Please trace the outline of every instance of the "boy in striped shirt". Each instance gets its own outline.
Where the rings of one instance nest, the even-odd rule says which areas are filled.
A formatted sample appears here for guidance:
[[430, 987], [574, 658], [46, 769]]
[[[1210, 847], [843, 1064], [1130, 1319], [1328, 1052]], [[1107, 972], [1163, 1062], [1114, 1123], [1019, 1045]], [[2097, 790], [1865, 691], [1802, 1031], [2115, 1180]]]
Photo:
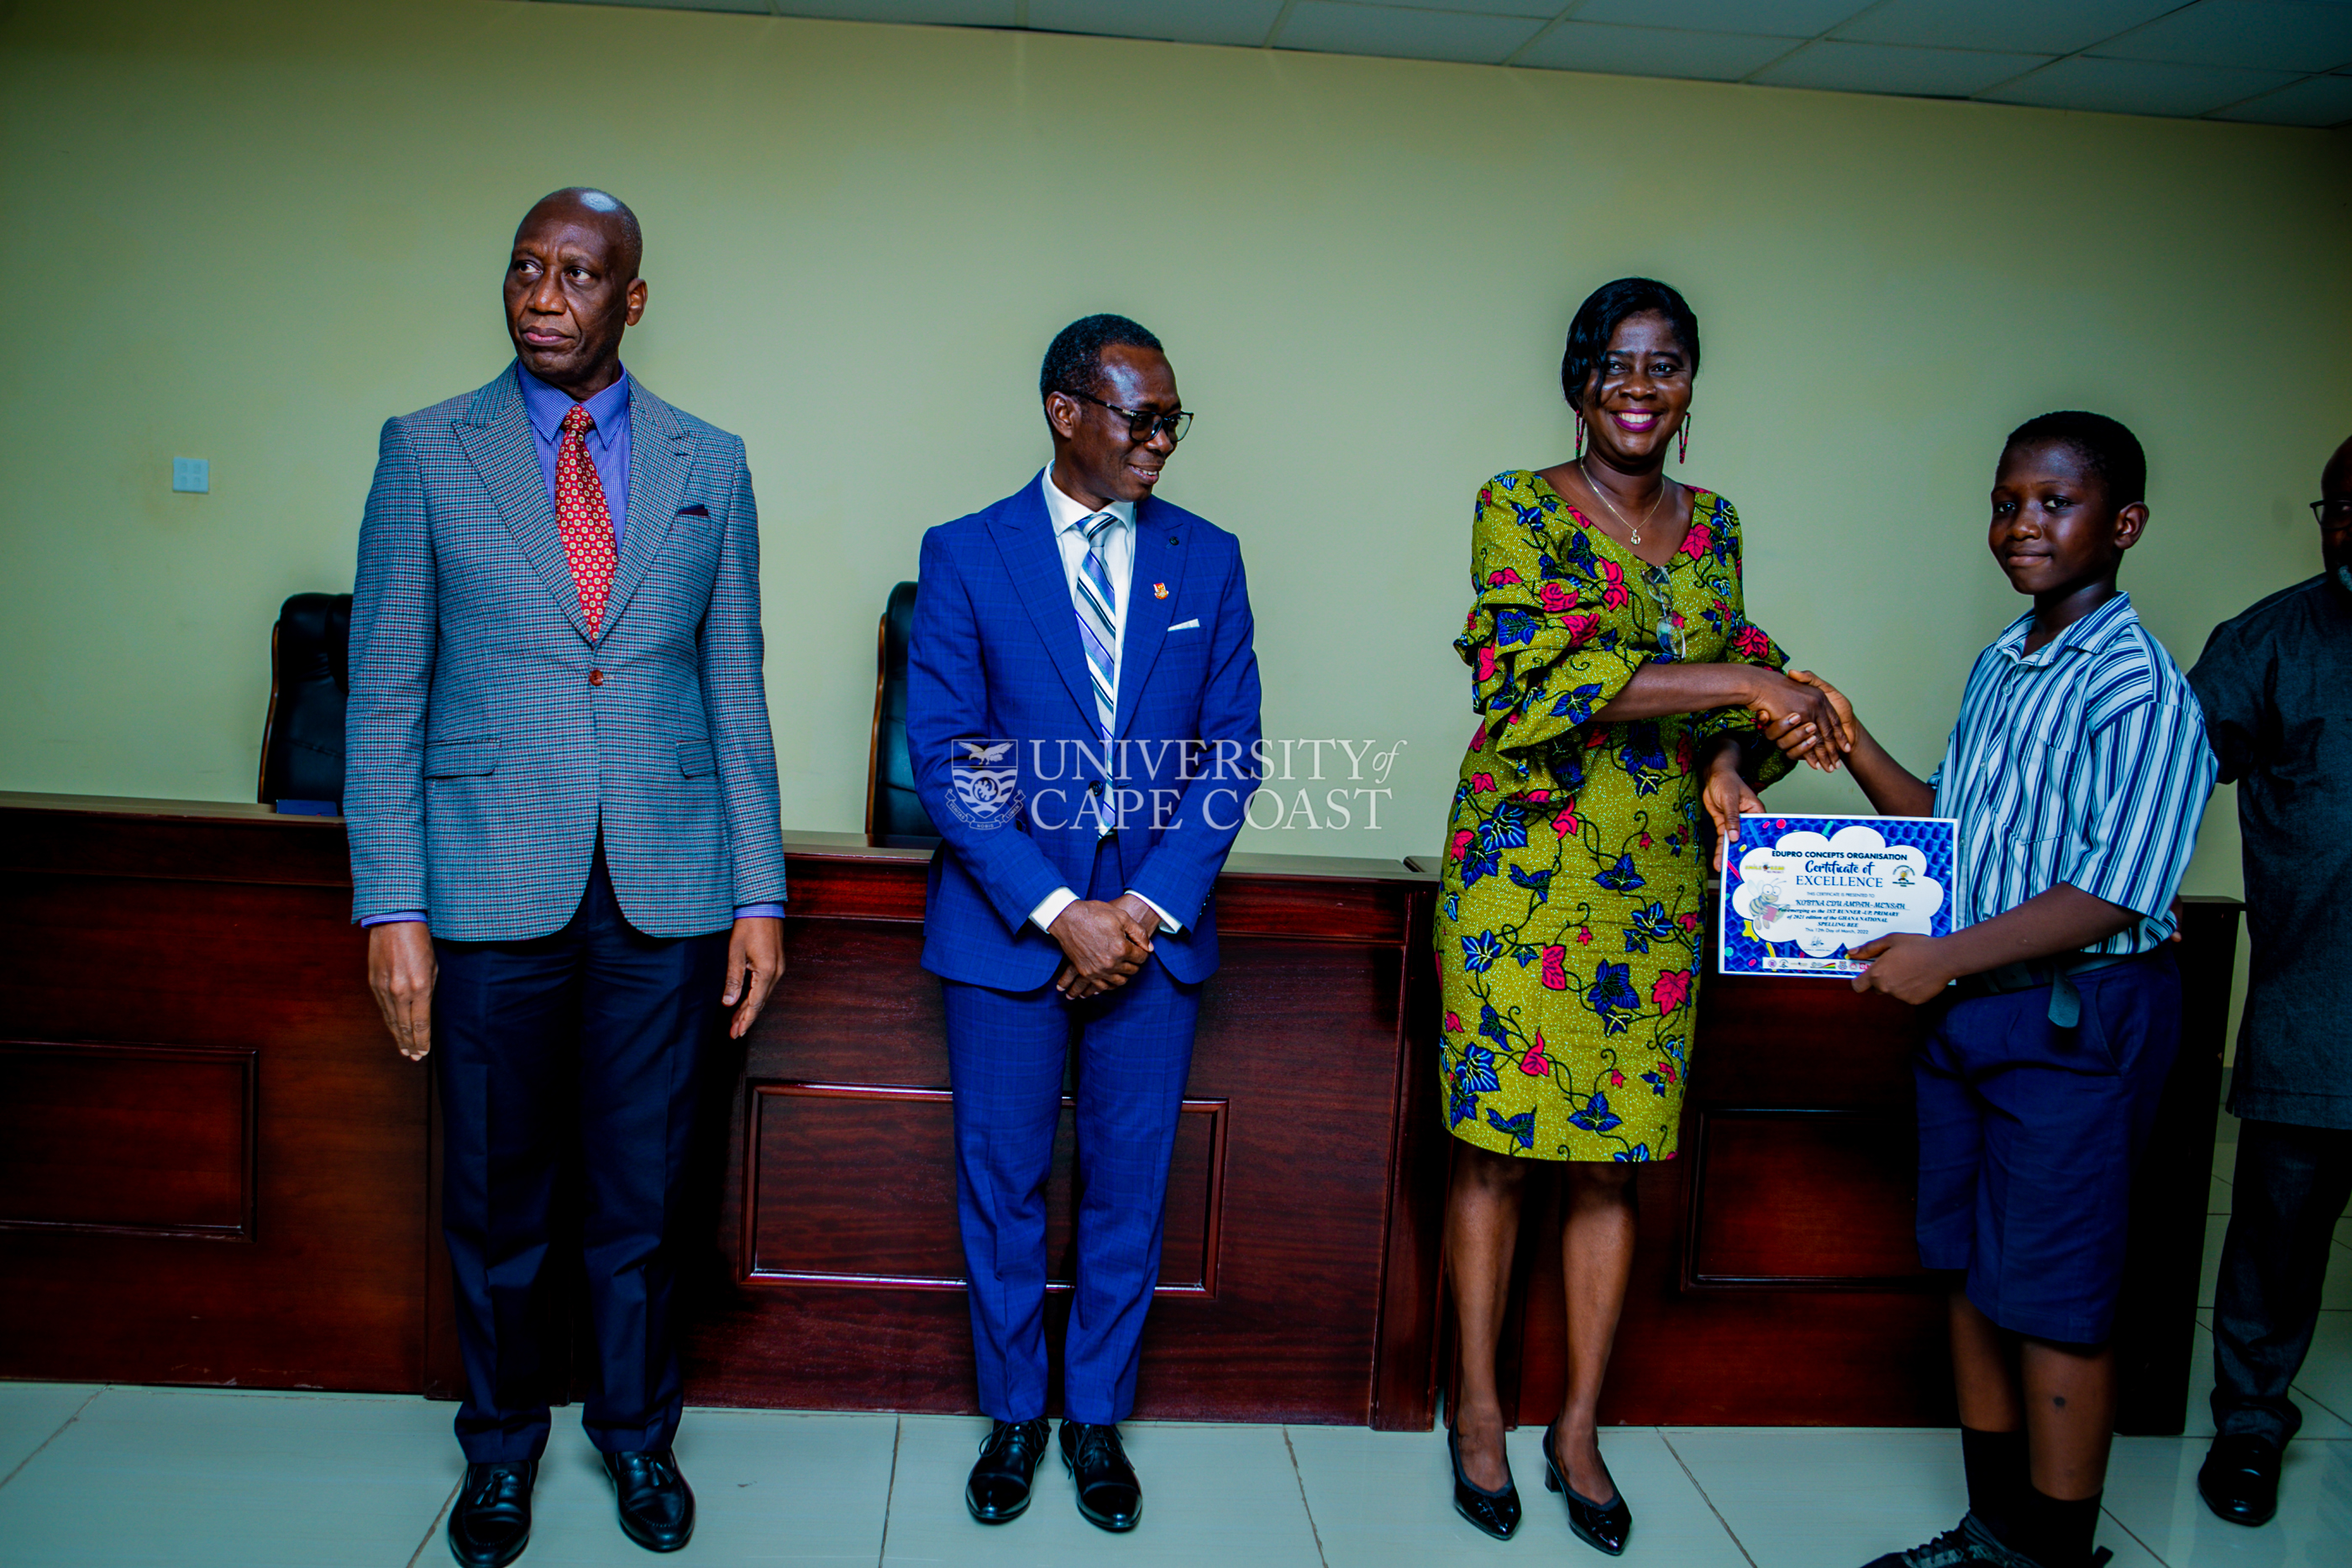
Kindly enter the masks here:
[[1970, 1511], [1958, 1527], [1921, 1547], [1879, 1558], [1870, 1568], [2089, 1568], [2116, 1402], [2111, 1330], [2123, 1265], [2130, 1180], [2179, 1044], [2179, 991], [2170, 912], [2216, 772], [2195, 693], [2116, 585], [2119, 563], [2147, 526], [2141, 444], [2118, 422], [2088, 413], [2055, 413], [2030, 421], [2009, 436], [1991, 491], [1990, 549], [2013, 586], [2034, 604], [1977, 658], [1941, 768], [1920, 781], [1854, 724], [1847, 760], [1880, 813], [1956, 818], [1960, 839], [1950, 936], [1893, 936], [1853, 950], [1871, 966], [1853, 984], [1942, 1010], [1916, 1063], [1920, 1152], [1918, 1231], [1924, 1265], [1960, 1275], [1949, 1312]]

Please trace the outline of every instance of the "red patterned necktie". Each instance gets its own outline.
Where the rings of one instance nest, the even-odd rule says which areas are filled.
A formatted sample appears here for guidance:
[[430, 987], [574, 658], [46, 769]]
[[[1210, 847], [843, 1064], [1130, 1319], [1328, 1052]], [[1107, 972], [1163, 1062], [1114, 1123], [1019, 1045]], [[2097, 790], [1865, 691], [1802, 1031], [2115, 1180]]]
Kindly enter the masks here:
[[617, 564], [611, 517], [599, 476], [586, 451], [584, 434], [595, 423], [584, 406], [574, 404], [563, 420], [556, 465], [555, 499], [561, 535], [578, 594], [581, 611], [593, 636], [600, 634], [602, 620]]

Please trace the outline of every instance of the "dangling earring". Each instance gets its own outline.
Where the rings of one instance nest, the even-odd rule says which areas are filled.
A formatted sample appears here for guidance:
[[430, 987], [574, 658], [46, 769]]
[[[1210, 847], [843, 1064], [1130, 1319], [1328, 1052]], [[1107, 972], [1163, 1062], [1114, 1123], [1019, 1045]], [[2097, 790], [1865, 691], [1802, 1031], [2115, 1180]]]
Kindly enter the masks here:
[[1678, 428], [1678, 464], [1686, 464], [1690, 417], [1687, 412]]
[[1586, 434], [1585, 422], [1580, 413], [1576, 421], [1576, 442], [1574, 461], [1580, 463], [1584, 455]]

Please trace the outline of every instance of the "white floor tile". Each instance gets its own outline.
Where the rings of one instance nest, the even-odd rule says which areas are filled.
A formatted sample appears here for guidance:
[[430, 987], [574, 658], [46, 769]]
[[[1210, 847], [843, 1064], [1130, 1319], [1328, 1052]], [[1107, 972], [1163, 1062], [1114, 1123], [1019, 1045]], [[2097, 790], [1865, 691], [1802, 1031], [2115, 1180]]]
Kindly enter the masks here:
[[2352, 1249], [2332, 1244], [2327, 1272], [2323, 1288], [2322, 1310], [2342, 1311], [2352, 1310]]
[[[1443, 1432], [1391, 1435], [1357, 1428], [1292, 1427], [1289, 1435], [1326, 1562], [1333, 1568], [1422, 1568], [1422, 1564], [1489, 1564], [1500, 1544], [1478, 1533], [1452, 1509], [1450, 1468]], [[1694, 1568], [1742, 1568], [1745, 1559], [1660, 1435], [1653, 1428], [1611, 1428], [1602, 1433], [1603, 1453], [1636, 1521], [1623, 1561]], [[1510, 1457], [1523, 1507], [1523, 1524], [1510, 1547], [1524, 1553], [1529, 1542], [1547, 1558], [1580, 1551], [1567, 1530], [1563, 1500], [1543, 1489], [1542, 1427], [1527, 1427], [1510, 1435]]]
[[[697, 1530], [688, 1553], [703, 1561], [751, 1568], [756, 1565], [876, 1561], [878, 1557], [898, 1418], [890, 1415], [810, 1414], [693, 1408], [680, 1424], [677, 1460], [697, 1498]], [[646, 1568], [651, 1559], [619, 1531], [612, 1488], [594, 1448], [577, 1427], [577, 1407], [559, 1412], [534, 1498], [534, 1532], [525, 1563], [531, 1568]], [[432, 1565], [446, 1562], [446, 1550], [436, 1542], [424, 1559]]]
[[[2305, 1411], [2305, 1434], [2319, 1437], [2320, 1411], [2312, 1407], [2315, 1403], [2336, 1419], [2344, 1436], [2352, 1437], [2352, 1312], [2325, 1311], [2320, 1313], [2313, 1344], [2294, 1385], [2298, 1403]], [[2352, 1509], [2352, 1499], [2347, 1499], [2347, 1507]]]
[[1965, 1511], [1967, 1500], [1957, 1430], [1880, 1429], [1677, 1428], [1667, 1429], [1666, 1437], [1758, 1568], [1822, 1568], [1825, 1564], [1865, 1563], [1886, 1552], [1908, 1548], [1952, 1527]]
[[2210, 1178], [2209, 1195], [2209, 1214], [2226, 1215], [2231, 1212], [2231, 1183], [2218, 1175]]
[[2228, 1216], [2209, 1214], [2205, 1218], [2204, 1234], [2197, 1305], [2200, 1311], [2210, 1311], [2214, 1304], [2221, 1258], [2228, 1227]]
[[449, 1426], [452, 1406], [409, 1396], [281, 1397], [257, 1393], [110, 1387], [100, 1395], [0, 1492], [0, 1533], [11, 1568], [201, 1568], [406, 1563], [462, 1473]]
[[[2352, 1558], [2352, 1443], [2297, 1441], [2290, 1446], [2282, 1479], [2280, 1515], [2256, 1531], [2220, 1521], [2204, 1507], [2194, 1488], [2196, 1476], [2206, 1445], [2192, 1439], [2125, 1438], [2116, 1441], [2104, 1497], [2107, 1511], [2172, 1568], [2239, 1563], [2273, 1568], [2336, 1568]], [[2101, 1539], [2115, 1545], [2116, 1533], [2109, 1530]]]
[[2212, 1174], [2226, 1181], [2233, 1181], [2237, 1149], [2234, 1134], [2226, 1141], [2215, 1145]]
[[1281, 1427], [1141, 1422], [1122, 1424], [1121, 1434], [1144, 1490], [1143, 1515], [1135, 1531], [1114, 1537], [1081, 1519], [1055, 1448], [1041, 1466], [1029, 1511], [1004, 1526], [984, 1526], [972, 1521], [961, 1499], [965, 1480], [987, 1427], [979, 1417], [904, 1417], [883, 1561], [888, 1564], [950, 1564], [963, 1568], [1003, 1563], [1027, 1568], [1091, 1568], [1126, 1564], [1223, 1564], [1234, 1568], [1316, 1568], [1319, 1555]]
[[56, 1433], [100, 1390], [100, 1385], [71, 1384], [0, 1381], [0, 1484]]

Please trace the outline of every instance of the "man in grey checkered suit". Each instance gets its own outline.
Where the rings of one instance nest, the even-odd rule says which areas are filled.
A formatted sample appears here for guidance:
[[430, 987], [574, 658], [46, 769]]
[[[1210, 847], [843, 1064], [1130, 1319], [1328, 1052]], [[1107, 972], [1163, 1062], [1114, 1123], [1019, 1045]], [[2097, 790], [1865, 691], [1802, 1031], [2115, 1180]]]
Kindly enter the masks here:
[[351, 641], [345, 804], [359, 921], [368, 925], [370, 980], [399, 1050], [437, 1062], [445, 1126], [444, 1213], [467, 1390], [455, 1424], [468, 1466], [447, 1530], [457, 1561], [483, 1568], [513, 1561], [529, 1543], [531, 1487], [550, 1431], [549, 1390], [564, 1377], [542, 1329], [559, 1271], [548, 1267], [559, 1158], [570, 1145], [583, 1156], [582, 1233], [597, 1375], [583, 1417], [614, 1485], [623, 1531], [653, 1552], [684, 1547], [694, 1526], [694, 1500], [671, 1452], [682, 1399], [672, 1313], [682, 1176], [697, 1099], [697, 1053], [728, 1006], [736, 1037], [750, 1030], [781, 969], [784, 881], [776, 768], [763, 688], [756, 514], [743, 442], [664, 402], [626, 374], [618, 346], [646, 307], [637, 220], [609, 194], [575, 187], [542, 199], [518, 229], [504, 279], [505, 306], [517, 360], [479, 390], [386, 423], [360, 538]]

